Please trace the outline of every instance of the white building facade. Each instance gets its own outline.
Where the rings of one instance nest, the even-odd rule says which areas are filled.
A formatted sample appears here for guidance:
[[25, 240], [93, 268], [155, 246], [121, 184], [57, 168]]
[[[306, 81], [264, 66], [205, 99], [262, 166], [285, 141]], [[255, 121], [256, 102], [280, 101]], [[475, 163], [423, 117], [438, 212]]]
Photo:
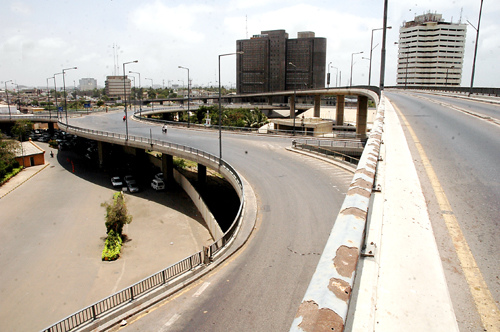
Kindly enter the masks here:
[[404, 22], [400, 29], [398, 62], [397, 85], [409, 86], [413, 85], [436, 86], [461, 86], [462, 73], [467, 24], [444, 22], [441, 14], [428, 13], [416, 17], [412, 22]]
[[131, 80], [126, 76], [107, 76], [105, 83], [105, 92], [108, 97], [115, 98], [123, 99], [125, 92], [128, 100], [130, 99], [131, 89]]
[[79, 81], [79, 87], [80, 91], [92, 91], [97, 88], [97, 80], [93, 78], [81, 78]]

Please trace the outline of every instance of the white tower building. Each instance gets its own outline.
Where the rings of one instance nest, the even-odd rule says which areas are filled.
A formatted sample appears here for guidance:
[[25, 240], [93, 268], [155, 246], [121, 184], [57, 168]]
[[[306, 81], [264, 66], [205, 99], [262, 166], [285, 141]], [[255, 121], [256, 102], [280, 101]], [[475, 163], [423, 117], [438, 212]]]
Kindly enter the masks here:
[[415, 17], [414, 21], [404, 22], [400, 29], [397, 84], [408, 86], [416, 85], [449, 86], [460, 86], [461, 82], [467, 24], [444, 22], [441, 14], [428, 13]]

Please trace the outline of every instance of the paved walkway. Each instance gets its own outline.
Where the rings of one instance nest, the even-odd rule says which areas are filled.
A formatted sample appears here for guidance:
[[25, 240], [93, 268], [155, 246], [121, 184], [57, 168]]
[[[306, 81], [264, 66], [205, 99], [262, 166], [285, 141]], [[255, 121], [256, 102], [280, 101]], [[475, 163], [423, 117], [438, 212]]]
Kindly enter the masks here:
[[[134, 220], [124, 229], [132, 241], [125, 242], [122, 257], [114, 262], [102, 262], [100, 258], [105, 234], [104, 209], [100, 204], [111, 199], [113, 191], [108, 175], [85, 166], [85, 161], [67, 153], [54, 150], [57, 155], [53, 158], [47, 157], [49, 164], [27, 168], [0, 187], [0, 247], [0, 331], [34, 331], [42, 329], [82, 308], [110, 295], [200, 250], [211, 241], [210, 235], [193, 203], [181, 189], [172, 189], [165, 192], [157, 192], [147, 188], [136, 194], [126, 194], [127, 207]], [[69, 159], [74, 162], [74, 174]], [[51, 148], [41, 145], [48, 153]]]
[[458, 327], [433, 231], [419, 180], [401, 124], [392, 105], [385, 98], [385, 122], [381, 154], [384, 160], [379, 165], [379, 173], [377, 183], [381, 185], [382, 191], [373, 195], [374, 201], [367, 239], [367, 243], [375, 242], [375, 257], [368, 257], [359, 261], [363, 268], [358, 277], [359, 291], [356, 301], [356, 307], [350, 310], [355, 313], [351, 331], [458, 331]]

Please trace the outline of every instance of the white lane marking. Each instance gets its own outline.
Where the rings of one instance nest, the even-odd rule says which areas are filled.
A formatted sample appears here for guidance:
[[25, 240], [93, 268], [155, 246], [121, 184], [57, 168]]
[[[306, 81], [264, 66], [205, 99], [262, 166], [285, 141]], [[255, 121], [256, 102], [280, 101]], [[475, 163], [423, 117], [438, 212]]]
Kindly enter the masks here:
[[165, 331], [170, 327], [179, 319], [181, 315], [176, 313], [165, 323], [162, 329], [162, 331]]
[[192, 297], [199, 297], [206, 289], [210, 284], [210, 282], [205, 282], [200, 288]]

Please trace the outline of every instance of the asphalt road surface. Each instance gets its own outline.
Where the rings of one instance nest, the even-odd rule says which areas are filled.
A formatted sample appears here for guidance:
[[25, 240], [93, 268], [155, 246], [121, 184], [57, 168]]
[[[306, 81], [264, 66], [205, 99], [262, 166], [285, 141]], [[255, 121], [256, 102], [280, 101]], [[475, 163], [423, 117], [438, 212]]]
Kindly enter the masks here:
[[470, 115], [457, 108], [500, 120], [500, 106], [475, 101], [416, 93], [394, 92], [385, 93], [405, 116], [410, 126], [417, 136], [417, 140], [425, 152], [450, 203], [452, 211], [441, 211], [436, 201], [433, 189], [413, 139], [406, 129], [406, 133], [429, 207], [429, 211], [456, 314], [461, 330], [466, 331], [482, 331], [474, 301], [469, 290], [468, 282], [464, 277], [458, 258], [443, 220], [443, 213], [455, 216], [497, 307], [500, 300], [500, 265], [498, 258], [500, 245], [500, 126], [482, 118]]
[[[291, 145], [291, 139], [265, 136], [239, 135], [223, 133], [223, 158], [227, 161], [251, 183], [256, 194], [259, 206], [257, 226], [249, 242], [242, 251], [213, 273], [203, 279], [202, 290], [195, 290], [195, 297], [176, 296], [176, 302], [170, 302], [126, 328], [134, 330], [160, 330], [168, 326], [169, 330], [221, 331], [226, 330], [284, 331], [289, 328], [304, 294], [352, 178], [352, 174], [324, 162], [284, 150]], [[161, 133], [160, 126], [129, 121], [129, 134], [156, 138], [163, 137], [169, 141], [195, 147], [218, 155], [218, 131], [204, 131], [169, 128], [166, 137]], [[124, 132], [121, 114], [111, 114], [93, 118], [89, 117], [72, 121], [71, 124]]]

